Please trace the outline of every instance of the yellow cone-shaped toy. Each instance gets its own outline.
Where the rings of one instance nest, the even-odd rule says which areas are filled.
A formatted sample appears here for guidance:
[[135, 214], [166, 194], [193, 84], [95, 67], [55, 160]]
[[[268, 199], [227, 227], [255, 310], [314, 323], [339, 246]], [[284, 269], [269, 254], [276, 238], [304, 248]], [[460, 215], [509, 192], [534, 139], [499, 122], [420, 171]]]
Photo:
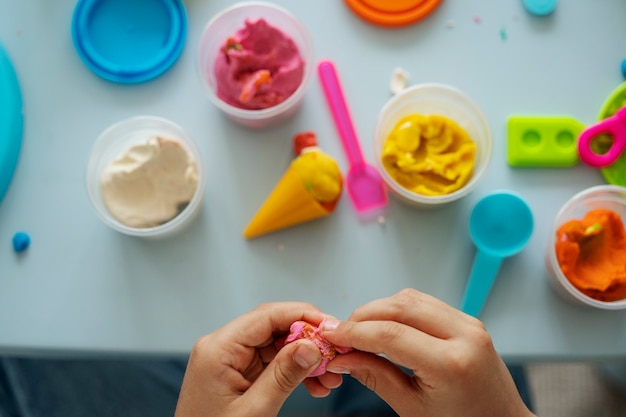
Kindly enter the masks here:
[[334, 211], [341, 193], [343, 180], [337, 164], [332, 158], [317, 148], [314, 134], [308, 132], [295, 136], [296, 151], [301, 155], [293, 161], [273, 190], [244, 231], [244, 237], [253, 238], [271, 232], [328, 215]]

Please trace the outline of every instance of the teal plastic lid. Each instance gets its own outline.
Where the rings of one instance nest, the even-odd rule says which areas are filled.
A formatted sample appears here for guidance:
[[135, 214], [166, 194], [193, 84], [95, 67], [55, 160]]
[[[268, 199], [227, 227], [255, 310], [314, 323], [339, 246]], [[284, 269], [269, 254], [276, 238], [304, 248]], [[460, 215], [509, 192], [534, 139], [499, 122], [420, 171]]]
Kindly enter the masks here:
[[23, 128], [22, 97], [16, 73], [9, 58], [0, 43], [0, 160], [0, 203], [8, 189], [18, 162], [22, 141]]
[[551, 14], [555, 9], [557, 5], [557, 0], [523, 0], [523, 4], [528, 12], [537, 16], [545, 16]]
[[126, 84], [141, 83], [152, 79], [160, 75], [172, 66], [183, 50], [187, 34], [187, 19], [184, 6], [180, 0], [80, 0], [75, 8], [72, 23], [72, 37], [76, 51], [86, 66], [96, 74], [110, 81]]

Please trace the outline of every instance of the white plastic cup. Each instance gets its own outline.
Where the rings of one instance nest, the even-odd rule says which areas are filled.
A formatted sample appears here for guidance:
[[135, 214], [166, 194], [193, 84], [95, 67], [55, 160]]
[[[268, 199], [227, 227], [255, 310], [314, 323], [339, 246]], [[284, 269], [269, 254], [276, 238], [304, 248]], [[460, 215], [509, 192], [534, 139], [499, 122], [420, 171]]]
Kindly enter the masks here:
[[[102, 221], [113, 229], [127, 235], [149, 238], [165, 237], [184, 230], [192, 221], [200, 210], [204, 192], [205, 180], [199, 152], [192, 140], [181, 127], [166, 119], [153, 116], [137, 116], [114, 124], [101, 133], [94, 144], [88, 164], [86, 177], [88, 195], [96, 213]], [[104, 202], [100, 191], [102, 174], [107, 165], [124, 154], [127, 150], [133, 146], [146, 143], [149, 138], [157, 135], [176, 140], [186, 149], [195, 161], [198, 172], [198, 184], [194, 195], [188, 205], [172, 219], [158, 226], [144, 228], [130, 227], [122, 223], [110, 214]]]
[[[418, 207], [433, 207], [452, 202], [469, 194], [477, 185], [483, 177], [491, 161], [493, 144], [489, 126], [482, 112], [472, 100], [456, 88], [441, 84], [430, 83], [410, 86], [388, 100], [379, 113], [374, 135], [374, 146], [375, 162], [385, 183], [392, 193], [402, 201]], [[439, 196], [430, 196], [416, 193], [404, 187], [394, 180], [384, 167], [382, 161], [382, 153], [385, 142], [389, 134], [400, 119], [411, 114], [434, 115], [440, 115], [455, 121], [459, 126], [465, 129], [476, 145], [476, 158], [472, 175], [468, 183], [458, 190], [451, 193]]]
[[546, 251], [546, 262], [552, 288], [560, 295], [575, 304], [588, 306], [606, 310], [617, 310], [626, 308], [626, 299], [608, 302], [597, 300], [579, 291], [567, 278], [563, 273], [557, 260], [555, 247], [556, 239], [556, 230], [567, 221], [574, 219], [582, 219], [588, 211], [595, 209], [609, 209], [619, 214], [626, 225], [626, 187], [611, 185], [600, 185], [588, 188], [578, 193], [565, 203], [556, 215]]
[[[297, 18], [284, 8], [265, 2], [241, 2], [222, 10], [209, 21], [203, 30], [199, 50], [199, 68], [200, 76], [210, 99], [221, 111], [233, 120], [245, 126], [252, 128], [263, 128], [277, 123], [293, 115], [300, 107], [314, 70], [312, 39], [305, 27]], [[304, 73], [301, 83], [294, 93], [281, 103], [271, 107], [257, 110], [241, 109], [223, 101], [216, 95], [217, 83], [214, 71], [214, 64], [219, 51], [225, 41], [243, 27], [246, 20], [262, 18], [294, 40], [304, 62]]]

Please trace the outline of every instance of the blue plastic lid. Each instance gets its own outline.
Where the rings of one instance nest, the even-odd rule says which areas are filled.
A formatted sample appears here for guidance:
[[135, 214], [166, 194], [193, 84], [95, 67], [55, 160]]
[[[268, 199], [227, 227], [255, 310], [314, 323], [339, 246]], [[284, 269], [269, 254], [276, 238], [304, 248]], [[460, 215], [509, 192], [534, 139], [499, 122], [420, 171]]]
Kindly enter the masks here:
[[23, 129], [22, 97], [18, 81], [17, 76], [9, 58], [1, 44], [0, 47], [0, 203], [8, 189], [18, 162], [19, 153], [21, 149]]
[[80, 0], [75, 8], [72, 23], [72, 38], [78, 54], [88, 68], [101, 77], [114, 82], [128, 84], [144, 82], [159, 76], [173, 65], [183, 50], [187, 33], [187, 19], [184, 6], [180, 0]]
[[553, 12], [557, 5], [557, 0], [523, 0], [523, 4], [528, 12], [537, 16], [544, 16], [549, 14]]

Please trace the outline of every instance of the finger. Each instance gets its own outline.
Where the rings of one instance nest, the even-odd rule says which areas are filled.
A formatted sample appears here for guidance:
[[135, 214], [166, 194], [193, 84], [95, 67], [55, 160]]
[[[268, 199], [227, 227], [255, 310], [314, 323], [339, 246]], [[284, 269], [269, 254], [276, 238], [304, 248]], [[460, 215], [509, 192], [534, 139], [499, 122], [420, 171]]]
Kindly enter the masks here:
[[260, 409], [266, 411], [267, 415], [276, 415], [287, 398], [300, 383], [304, 381], [307, 377], [322, 361], [321, 352], [313, 342], [301, 339], [287, 345], [277, 353], [275, 357], [243, 396], [242, 400], [259, 404]]
[[324, 314], [316, 307], [308, 303], [298, 302], [282, 302], [278, 303], [270, 303], [264, 304], [245, 314], [237, 318], [227, 325], [218, 330], [219, 336], [233, 343], [254, 347], [267, 345], [268, 341], [272, 340], [274, 334], [288, 331], [290, 326], [294, 321], [303, 320], [317, 325], [323, 320]]
[[318, 376], [317, 379], [321, 385], [329, 389], [334, 389], [339, 387], [342, 383], [342, 377], [340, 374], [327, 372]]
[[366, 321], [370, 320], [383, 321], [389, 320], [408, 325], [438, 338], [447, 339], [463, 333], [464, 326], [471, 324], [477, 320], [465, 314], [436, 298], [413, 289], [405, 289], [388, 298], [378, 299], [356, 309], [349, 319], [355, 321]]
[[317, 377], [307, 378], [303, 381], [303, 384], [312, 397], [319, 398], [325, 397], [329, 395], [332, 389], [338, 388], [343, 382], [342, 375], [339, 374], [327, 372]]
[[302, 383], [305, 387], [311, 396], [315, 398], [322, 398], [328, 396], [332, 390], [330, 388], [323, 386], [317, 378], [306, 378]]
[[[374, 321], [354, 322], [349, 320], [340, 323], [336, 328], [322, 328], [322, 335], [332, 343], [339, 346], [351, 347], [358, 350], [375, 354], [384, 354], [393, 362], [410, 369], [430, 372], [435, 371], [439, 368], [439, 357], [446, 342], [407, 325], [393, 321]], [[332, 363], [346, 355], [340, 355], [330, 362]]]
[[276, 355], [277, 351], [277, 347], [272, 344], [271, 345], [259, 348], [257, 348], [258, 353], [261, 359], [263, 364], [265, 365], [272, 361]]
[[[422, 413], [416, 413], [415, 404], [419, 404], [419, 390], [415, 389], [416, 380], [385, 358], [369, 353], [355, 351], [338, 357], [327, 365], [328, 372], [348, 373], [362, 384], [373, 391], [386, 402], [400, 415], [422, 415]], [[404, 404], [410, 404], [412, 409], [403, 410]]]

